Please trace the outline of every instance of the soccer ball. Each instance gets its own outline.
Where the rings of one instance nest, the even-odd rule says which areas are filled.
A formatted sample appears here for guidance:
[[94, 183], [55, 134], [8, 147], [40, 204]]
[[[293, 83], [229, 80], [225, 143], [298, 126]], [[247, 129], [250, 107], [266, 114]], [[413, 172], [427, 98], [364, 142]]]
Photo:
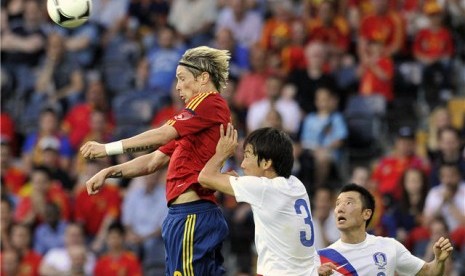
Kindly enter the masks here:
[[50, 17], [54, 22], [61, 26], [68, 28], [74, 28], [79, 26], [86, 22], [89, 18], [92, 8], [92, 4], [91, 0], [47, 0], [47, 10]]

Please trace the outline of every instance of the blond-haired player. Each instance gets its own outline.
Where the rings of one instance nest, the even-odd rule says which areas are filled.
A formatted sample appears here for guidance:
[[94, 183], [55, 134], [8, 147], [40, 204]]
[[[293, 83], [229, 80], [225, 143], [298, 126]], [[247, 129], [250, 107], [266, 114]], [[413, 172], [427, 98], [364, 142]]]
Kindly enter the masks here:
[[220, 96], [219, 91], [226, 86], [228, 75], [230, 54], [226, 51], [203, 46], [187, 50], [179, 62], [176, 72], [177, 83], [176, 88], [180, 97], [186, 103], [185, 108], [172, 118], [163, 126], [123, 140], [107, 144], [88, 142], [80, 149], [85, 158], [95, 158], [128, 152], [156, 149], [153, 153], [147, 154], [125, 163], [107, 168], [99, 172], [86, 183], [89, 194], [96, 194], [107, 177], [134, 177], [152, 173], [169, 163], [168, 168], [166, 194], [169, 207], [169, 213], [162, 226], [162, 233], [167, 254], [166, 275], [221, 275], [225, 272], [222, 266], [223, 260], [220, 250], [223, 241], [227, 235], [228, 229], [224, 216], [216, 204], [214, 191], [201, 187], [197, 180], [200, 171], [214, 153], [219, 136], [218, 127], [230, 121], [230, 111], [225, 100]]

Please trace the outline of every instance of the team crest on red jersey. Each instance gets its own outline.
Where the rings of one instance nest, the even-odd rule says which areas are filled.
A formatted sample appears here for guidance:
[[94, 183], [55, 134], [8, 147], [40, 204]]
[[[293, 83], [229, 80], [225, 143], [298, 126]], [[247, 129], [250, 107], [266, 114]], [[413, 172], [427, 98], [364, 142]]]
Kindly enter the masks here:
[[184, 109], [186, 110], [184, 110], [173, 118], [175, 118], [175, 120], [187, 120], [193, 117], [194, 117], [194, 113], [189, 111], [189, 110]]

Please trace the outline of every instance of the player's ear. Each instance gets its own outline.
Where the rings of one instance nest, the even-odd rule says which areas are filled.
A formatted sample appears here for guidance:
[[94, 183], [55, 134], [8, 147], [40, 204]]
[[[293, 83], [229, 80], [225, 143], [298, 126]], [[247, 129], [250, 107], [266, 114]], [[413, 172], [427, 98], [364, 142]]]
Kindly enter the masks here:
[[372, 213], [373, 213], [371, 209], [364, 209], [363, 212], [363, 216], [364, 220], [367, 220], [371, 218], [372, 217]]
[[207, 84], [210, 78], [210, 74], [207, 72], [202, 72], [201, 77], [201, 83], [203, 84]]
[[270, 169], [272, 166], [272, 160], [270, 159], [268, 160], [262, 160], [262, 165], [265, 170], [268, 169]]

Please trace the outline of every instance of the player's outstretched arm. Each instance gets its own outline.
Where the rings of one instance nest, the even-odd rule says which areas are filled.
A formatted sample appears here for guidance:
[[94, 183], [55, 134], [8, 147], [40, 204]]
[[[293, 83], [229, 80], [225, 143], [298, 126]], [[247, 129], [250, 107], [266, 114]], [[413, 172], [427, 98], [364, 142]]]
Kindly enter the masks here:
[[156, 149], [161, 146], [178, 137], [178, 134], [175, 128], [167, 124], [155, 129], [149, 130], [135, 136], [111, 143], [103, 144], [92, 141], [87, 142], [79, 149], [84, 158], [92, 159], [97, 158], [105, 157], [105, 156], [121, 154], [125, 152], [137, 152]]
[[445, 266], [445, 262], [452, 252], [453, 248], [451, 242], [447, 239], [442, 237], [433, 245], [434, 253], [435, 257], [433, 261], [426, 263], [422, 268], [417, 274], [417, 276], [441, 276], [444, 274]]
[[163, 167], [169, 162], [170, 158], [168, 155], [166, 155], [160, 151], [155, 151], [155, 152], [141, 156], [127, 162], [113, 166], [103, 169], [96, 174], [86, 182], [86, 186], [88, 194], [91, 195], [96, 194], [103, 185], [107, 178], [131, 178], [144, 175], [150, 174]]
[[203, 187], [219, 191], [230, 195], [234, 195], [234, 191], [229, 181], [230, 175], [221, 173], [221, 169], [224, 163], [229, 157], [233, 155], [238, 144], [237, 139], [237, 131], [229, 122], [226, 131], [223, 125], [220, 126], [220, 138], [217, 145], [215, 154], [206, 164], [199, 175], [198, 181]]

